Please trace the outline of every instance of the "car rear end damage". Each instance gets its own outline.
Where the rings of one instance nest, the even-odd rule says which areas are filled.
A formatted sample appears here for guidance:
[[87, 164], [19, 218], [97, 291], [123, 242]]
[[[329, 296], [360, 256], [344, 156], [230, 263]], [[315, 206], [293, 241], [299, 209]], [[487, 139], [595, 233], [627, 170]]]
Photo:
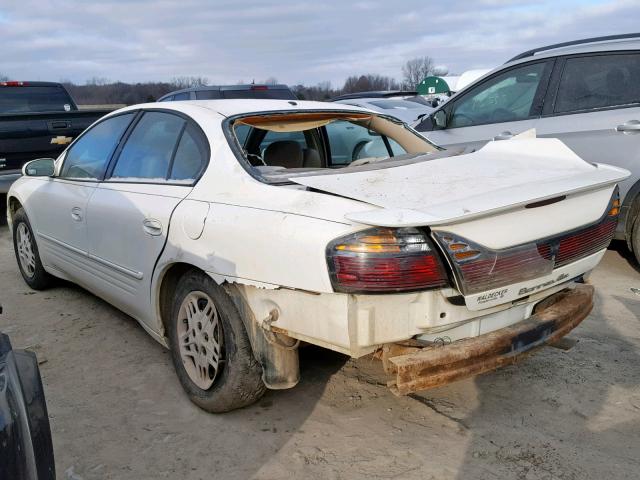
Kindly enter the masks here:
[[542, 346], [559, 340], [584, 320], [592, 310], [594, 290], [590, 285], [578, 285], [553, 295], [536, 305], [533, 315], [527, 319], [504, 328], [475, 337], [462, 339], [447, 345], [441, 342], [422, 347], [417, 343], [405, 343], [385, 345], [378, 355], [382, 360], [386, 372], [396, 377], [389, 384], [392, 391], [400, 396], [421, 390], [442, 386], [457, 380], [483, 373], [516, 362], [525, 355]]

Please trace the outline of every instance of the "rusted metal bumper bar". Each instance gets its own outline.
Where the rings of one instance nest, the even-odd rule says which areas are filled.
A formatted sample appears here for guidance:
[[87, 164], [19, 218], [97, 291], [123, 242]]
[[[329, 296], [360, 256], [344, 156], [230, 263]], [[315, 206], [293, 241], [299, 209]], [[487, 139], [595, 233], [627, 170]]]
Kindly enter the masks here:
[[460, 340], [450, 344], [441, 346], [430, 346], [419, 348], [414, 345], [386, 345], [382, 353], [382, 359], [386, 371], [397, 376], [389, 385], [393, 392], [400, 396], [421, 390], [441, 386], [463, 378], [483, 373], [515, 362], [524, 355], [541, 346], [557, 341], [578, 325], [592, 311], [594, 291], [591, 285], [576, 285], [578, 286], [557, 293], [538, 304], [530, 318], [508, 327], [476, 337]]

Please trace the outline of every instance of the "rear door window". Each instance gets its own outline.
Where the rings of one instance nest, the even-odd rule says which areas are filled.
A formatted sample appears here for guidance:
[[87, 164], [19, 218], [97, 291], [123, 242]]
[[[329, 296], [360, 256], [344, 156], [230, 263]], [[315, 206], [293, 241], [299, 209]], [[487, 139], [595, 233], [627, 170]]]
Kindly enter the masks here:
[[640, 53], [622, 54], [600, 55], [567, 58], [559, 84], [554, 113], [564, 113], [594, 109], [615, 107], [640, 103]]
[[112, 117], [100, 122], [81, 136], [68, 150], [61, 170], [60, 177], [65, 178], [97, 180], [103, 177], [106, 167], [122, 136], [134, 116], [133, 112]]
[[471, 90], [460, 99], [454, 103], [448, 128], [465, 127], [495, 123], [524, 120], [533, 117], [535, 112], [534, 100], [542, 80], [545, 75], [545, 61], [514, 68], [493, 77]]
[[191, 183], [197, 178], [199, 174], [205, 167], [208, 160], [208, 150], [206, 138], [193, 124], [187, 124], [178, 144], [171, 166], [171, 170], [169, 176], [169, 180], [173, 181]]
[[146, 112], [137, 124], [126, 141], [111, 175], [112, 180], [129, 181], [158, 182], [167, 181], [170, 164], [180, 136], [186, 124], [185, 120], [179, 116], [162, 112]]

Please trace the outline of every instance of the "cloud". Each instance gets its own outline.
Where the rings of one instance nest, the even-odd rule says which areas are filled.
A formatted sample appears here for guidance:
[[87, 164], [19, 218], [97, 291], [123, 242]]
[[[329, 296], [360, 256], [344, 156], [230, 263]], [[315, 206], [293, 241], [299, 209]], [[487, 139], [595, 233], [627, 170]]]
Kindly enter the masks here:
[[3, 56], [0, 70], [13, 78], [32, 80], [55, 80], [63, 78], [79, 82], [95, 77], [132, 82], [169, 79], [175, 76], [204, 76], [217, 83], [258, 80], [273, 76], [282, 82], [313, 84], [327, 79], [339, 86], [347, 75], [359, 73], [377, 73], [400, 78], [402, 63], [411, 58], [428, 54], [455, 73], [474, 68], [497, 66], [516, 54], [537, 46], [591, 36], [631, 32], [640, 24], [640, 4], [635, 0], [486, 0], [471, 2], [459, 0], [440, 1], [408, 0], [395, 4], [375, 0], [352, 2], [333, 0], [317, 2], [247, 0], [243, 2], [198, 0], [134, 0], [78, 1], [4, 0], [0, 8]]

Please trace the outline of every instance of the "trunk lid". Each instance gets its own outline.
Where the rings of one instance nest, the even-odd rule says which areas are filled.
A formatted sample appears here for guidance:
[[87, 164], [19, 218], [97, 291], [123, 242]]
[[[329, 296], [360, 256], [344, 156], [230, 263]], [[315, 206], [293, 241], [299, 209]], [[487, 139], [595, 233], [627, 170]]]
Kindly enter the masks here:
[[627, 178], [629, 171], [607, 165], [587, 163], [557, 139], [517, 138], [508, 141], [492, 142], [475, 152], [386, 168], [366, 169], [344, 173], [326, 173], [292, 177], [290, 181], [319, 190], [365, 202], [380, 208], [370, 211], [347, 213], [346, 218], [354, 222], [370, 225], [394, 227], [411, 226], [432, 226], [452, 224], [498, 213], [564, 195], [602, 188]]

